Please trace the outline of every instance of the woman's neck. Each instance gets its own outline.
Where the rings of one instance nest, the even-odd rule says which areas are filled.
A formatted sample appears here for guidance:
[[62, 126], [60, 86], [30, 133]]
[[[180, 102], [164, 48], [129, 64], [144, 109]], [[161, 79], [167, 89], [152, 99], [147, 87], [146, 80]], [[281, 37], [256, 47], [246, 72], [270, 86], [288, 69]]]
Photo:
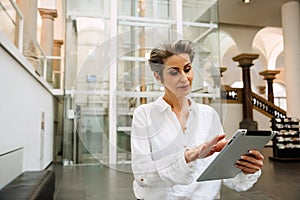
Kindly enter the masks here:
[[186, 124], [189, 114], [189, 110], [190, 102], [188, 98], [184, 96], [185, 97], [179, 98], [174, 95], [171, 95], [167, 93], [165, 93], [165, 94], [163, 97], [164, 100], [171, 106], [172, 110], [175, 114], [178, 120], [183, 131], [184, 133], [186, 129]]
[[180, 98], [176, 96], [172, 93], [165, 93], [163, 97], [164, 100], [171, 106], [172, 110], [181, 110], [186, 107], [189, 107], [189, 103], [188, 98], [184, 96], [185, 97], [180, 97]]

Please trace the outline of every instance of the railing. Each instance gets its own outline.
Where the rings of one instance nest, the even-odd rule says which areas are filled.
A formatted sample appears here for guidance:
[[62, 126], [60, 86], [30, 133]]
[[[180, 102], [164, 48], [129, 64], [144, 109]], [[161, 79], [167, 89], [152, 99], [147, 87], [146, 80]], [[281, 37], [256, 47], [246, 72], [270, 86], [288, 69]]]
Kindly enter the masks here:
[[37, 41], [38, 52], [38, 56], [37, 56], [40, 61], [40, 63], [42, 66], [42, 71], [40, 75], [48, 82], [53, 83], [52, 85], [54, 89], [62, 89], [63, 87], [63, 76], [64, 74], [62, 69], [61, 67], [60, 71], [52, 71], [52, 73], [51, 80], [47, 80], [47, 68], [48, 68], [50, 63], [51, 63], [51, 66], [49, 67], [53, 67], [53, 61], [52, 63], [50, 62], [48, 61], [58, 60], [62, 61], [62, 57], [58, 56], [47, 56]]
[[[271, 102], [256, 94], [252, 92], [252, 102], [253, 108], [270, 118], [286, 118], [286, 111], [285, 111]], [[222, 93], [222, 98], [226, 100], [226, 103], [243, 103], [242, 98], [242, 89], [240, 88], [232, 88], [229, 86], [224, 86]]]
[[271, 118], [286, 118], [286, 111], [282, 110], [282, 109], [271, 102], [252, 92], [252, 104], [254, 105], [254, 109], [255, 109], [261, 112], [267, 116]]
[[222, 98], [226, 100], [226, 103], [242, 103], [242, 89], [240, 88], [232, 88], [228, 85], [224, 85], [226, 86], [223, 86], [222, 90], [221, 94], [222, 92]]
[[4, 33], [19, 50], [21, 52], [22, 52], [23, 44], [23, 36], [24, 18], [20, 10], [16, 4], [15, 1], [11, 0], [2, 0], [4, 1], [0, 1], [0, 22], [1, 26], [0, 30], [4, 32]]

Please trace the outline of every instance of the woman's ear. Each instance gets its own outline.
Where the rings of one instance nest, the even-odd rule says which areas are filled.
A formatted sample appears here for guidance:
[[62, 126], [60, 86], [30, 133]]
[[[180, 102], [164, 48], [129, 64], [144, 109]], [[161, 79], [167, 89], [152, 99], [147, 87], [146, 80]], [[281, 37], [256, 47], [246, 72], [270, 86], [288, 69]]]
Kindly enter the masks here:
[[161, 83], [162, 83], [161, 79], [158, 73], [156, 72], [154, 72], [154, 76], [160, 84]]

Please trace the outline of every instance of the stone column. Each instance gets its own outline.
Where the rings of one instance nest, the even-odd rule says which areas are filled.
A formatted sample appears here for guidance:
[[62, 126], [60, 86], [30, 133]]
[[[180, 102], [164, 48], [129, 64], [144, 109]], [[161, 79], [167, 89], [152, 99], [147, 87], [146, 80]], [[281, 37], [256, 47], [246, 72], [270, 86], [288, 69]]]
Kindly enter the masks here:
[[[53, 62], [53, 72], [59, 72], [59, 74], [57, 73], [54, 74], [53, 87], [56, 88], [61, 88], [62, 84], [61, 81], [61, 73], [63, 73], [61, 68], [61, 64], [62, 60], [56, 59], [54, 59]], [[53, 52], [53, 56], [61, 57], [61, 47], [63, 44], [63, 40], [54, 40]]]
[[268, 101], [269, 101], [273, 103], [274, 103], [274, 99], [273, 86], [273, 81], [276, 77], [276, 74], [280, 73], [280, 70], [266, 70], [259, 73], [259, 74], [263, 76], [264, 76], [264, 80], [268, 81], [267, 82], [267, 89], [268, 95], [267, 93]]
[[253, 60], [257, 59], [259, 55], [257, 54], [243, 53], [232, 58], [234, 62], [235, 61], [239, 62], [239, 67], [243, 68], [242, 69], [243, 81], [243, 85], [244, 85], [242, 90], [243, 96], [242, 101], [243, 99], [243, 119], [241, 123], [240, 121], [240, 128], [250, 130], [257, 130], [257, 122], [253, 120], [252, 99], [251, 81], [250, 74], [250, 68], [253, 64]]
[[38, 74], [42, 73], [39, 61], [37, 57], [36, 47], [37, 39], [37, 0], [16, 0], [16, 2], [22, 13], [24, 17], [23, 38], [23, 48], [22, 50], [24, 55], [34, 67]]
[[[53, 48], [54, 28], [54, 18], [58, 17], [57, 16], [57, 10], [55, 9], [49, 9], [39, 8], [39, 12], [41, 16], [42, 20], [41, 33], [41, 47], [46, 55], [47, 56], [52, 56], [53, 54]], [[52, 71], [53, 73], [52, 65], [53, 61], [51, 59], [47, 59], [46, 80], [51, 83], [53, 82], [52, 77], [53, 76]]]
[[284, 49], [285, 71], [285, 81], [287, 97], [287, 115], [290, 117], [295, 117], [300, 118], [300, 102], [299, 104], [300, 96], [300, 92], [299, 88], [300, 82], [300, 26], [300, 20], [299, 1], [291, 1], [286, 3], [282, 7], [282, 22], [284, 45]]

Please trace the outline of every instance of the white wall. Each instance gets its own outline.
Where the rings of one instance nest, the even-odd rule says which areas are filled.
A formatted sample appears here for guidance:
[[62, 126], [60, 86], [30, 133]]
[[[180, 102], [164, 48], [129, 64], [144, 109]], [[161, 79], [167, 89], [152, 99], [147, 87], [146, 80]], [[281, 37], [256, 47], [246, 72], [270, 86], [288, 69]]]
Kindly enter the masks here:
[[[53, 135], [54, 113], [55, 104], [57, 103], [46, 84], [36, 75], [32, 67], [22, 54], [15, 49], [0, 31], [0, 67], [1, 65], [0, 82], [1, 99], [0, 108], [0, 156], [19, 148], [23, 148], [23, 171], [28, 170], [36, 170], [43, 169], [52, 162], [53, 152]], [[42, 118], [42, 113], [45, 113], [45, 121], [44, 132], [41, 127]], [[6, 168], [8, 171], [11, 166], [7, 164]], [[5, 163], [0, 163], [0, 165], [5, 165]]]

